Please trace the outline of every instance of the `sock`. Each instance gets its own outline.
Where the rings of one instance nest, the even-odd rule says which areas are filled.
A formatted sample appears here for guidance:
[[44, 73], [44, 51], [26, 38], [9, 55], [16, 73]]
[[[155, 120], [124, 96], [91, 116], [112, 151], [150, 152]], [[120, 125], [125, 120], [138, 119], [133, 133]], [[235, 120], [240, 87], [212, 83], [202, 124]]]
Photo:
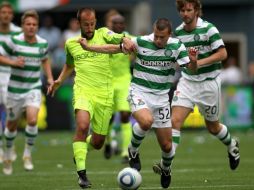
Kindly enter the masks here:
[[138, 123], [135, 123], [132, 129], [132, 134], [131, 143], [129, 147], [131, 152], [135, 152], [139, 150], [138, 149], [147, 132], [148, 131], [144, 131], [143, 128], [142, 130]]
[[172, 148], [169, 153], [167, 153], [163, 151], [162, 152], [161, 166], [163, 170], [169, 170], [171, 166], [173, 158], [174, 158], [175, 153], [174, 148]]
[[128, 147], [131, 141], [131, 137], [132, 133], [131, 123], [129, 122], [127, 123], [123, 123], [121, 124], [121, 128], [122, 134], [121, 132], [122, 140], [122, 152], [121, 156], [123, 157], [124, 156], [128, 156]]
[[37, 126], [33, 126], [27, 125], [25, 129], [25, 134], [26, 140], [25, 147], [23, 155], [23, 159], [25, 157], [31, 157], [31, 153], [34, 146], [35, 140], [38, 134], [38, 128]]
[[15, 139], [17, 135], [17, 130], [13, 131], [14, 132], [8, 131], [10, 130], [6, 127], [4, 131], [4, 135], [6, 140], [6, 156], [7, 160], [11, 160], [11, 156], [13, 144]]
[[228, 146], [230, 146], [232, 142], [231, 136], [226, 126], [222, 124], [220, 124], [222, 127], [221, 131], [215, 136], [223, 143]]
[[93, 145], [91, 143], [91, 137], [93, 136], [89, 135], [86, 139], [87, 146], [87, 150], [90, 151], [94, 149]]
[[86, 158], [88, 150], [87, 151], [88, 147], [87, 149], [87, 143], [85, 142], [76, 141], [78, 142], [73, 142], [73, 149], [74, 157], [76, 164], [76, 170], [78, 171], [85, 170], [86, 168]]
[[176, 150], [180, 142], [181, 132], [179, 130], [173, 129], [172, 130], [172, 143], [174, 150]]

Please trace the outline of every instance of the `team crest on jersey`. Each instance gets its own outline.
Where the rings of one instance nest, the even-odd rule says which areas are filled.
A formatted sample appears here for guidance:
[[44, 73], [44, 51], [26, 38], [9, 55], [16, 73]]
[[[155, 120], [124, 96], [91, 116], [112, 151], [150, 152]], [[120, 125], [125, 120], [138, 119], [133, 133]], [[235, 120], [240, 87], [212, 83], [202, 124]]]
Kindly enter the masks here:
[[39, 50], [40, 55], [41, 54], [45, 54], [46, 51], [45, 48], [40, 47]]
[[106, 33], [108, 33], [110, 35], [114, 34], [114, 32], [110, 30]]
[[173, 52], [171, 51], [173, 50], [167, 49], [164, 51], [164, 55], [167, 56], [172, 56]]
[[194, 41], [199, 41], [200, 39], [200, 38], [199, 34], [195, 34], [194, 37]]

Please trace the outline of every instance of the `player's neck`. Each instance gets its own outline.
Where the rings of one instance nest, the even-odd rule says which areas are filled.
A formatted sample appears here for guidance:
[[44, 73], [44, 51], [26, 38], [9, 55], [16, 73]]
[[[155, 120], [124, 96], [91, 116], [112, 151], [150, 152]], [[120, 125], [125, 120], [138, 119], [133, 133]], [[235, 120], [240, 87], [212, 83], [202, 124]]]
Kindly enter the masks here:
[[37, 36], [25, 36], [25, 41], [30, 44], [35, 43], [37, 42], [36, 37]]
[[10, 31], [10, 25], [8, 24], [0, 24], [0, 32], [5, 33], [9, 33]]
[[193, 18], [193, 21], [185, 25], [184, 28], [185, 31], [190, 32], [194, 30], [196, 28], [197, 24], [198, 17], [197, 16], [194, 20]]

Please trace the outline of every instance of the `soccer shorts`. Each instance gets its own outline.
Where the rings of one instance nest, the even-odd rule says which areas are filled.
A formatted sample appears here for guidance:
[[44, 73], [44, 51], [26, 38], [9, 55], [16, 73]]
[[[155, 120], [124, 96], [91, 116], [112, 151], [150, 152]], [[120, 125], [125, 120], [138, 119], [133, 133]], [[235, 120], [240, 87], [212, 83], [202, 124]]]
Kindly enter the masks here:
[[0, 83], [0, 105], [6, 105], [7, 101], [7, 86], [5, 85], [1, 85]]
[[130, 104], [132, 113], [133, 113], [142, 109], [146, 108], [150, 110], [153, 115], [154, 121], [152, 125], [153, 128], [162, 128], [171, 127], [170, 108], [169, 102], [169, 98], [168, 94], [158, 95], [151, 93], [143, 92], [142, 90], [138, 89], [135, 87], [131, 86], [129, 92], [128, 100]]
[[173, 97], [171, 106], [181, 106], [193, 109], [195, 104], [196, 105], [197, 105], [201, 114], [203, 115], [206, 120], [211, 121], [217, 121], [219, 118], [220, 107], [221, 101], [221, 82], [219, 77], [214, 78], [216, 79], [211, 80], [207, 80], [199, 82], [193, 81], [188, 80], [182, 77], [179, 82], [176, 90], [174, 93], [174, 97]]
[[128, 100], [127, 101], [129, 90], [130, 82], [131, 78], [125, 77], [120, 78], [118, 77], [119, 78], [114, 78], [113, 86], [114, 92], [114, 100], [113, 98], [114, 104], [114, 109], [113, 109], [115, 112], [120, 111], [130, 111], [130, 106]]
[[17, 120], [25, 110], [26, 107], [35, 107], [39, 109], [40, 109], [41, 101], [41, 91], [37, 89], [33, 89], [28, 92], [24, 98], [16, 99], [15, 99], [8, 95], [7, 98], [7, 105], [6, 103], [7, 111], [7, 120], [14, 121], [12, 120]]
[[107, 104], [103, 104], [97, 100], [101, 98], [98, 98], [96, 93], [88, 93], [87, 91], [76, 88], [75, 87], [73, 99], [73, 104], [74, 110], [84, 110], [90, 113], [90, 120], [93, 133], [94, 132], [101, 135], [106, 135], [108, 134], [109, 122], [111, 118], [112, 114], [113, 100], [112, 95], [109, 96], [112, 97], [107, 100], [105, 99], [104, 103], [108, 103]]

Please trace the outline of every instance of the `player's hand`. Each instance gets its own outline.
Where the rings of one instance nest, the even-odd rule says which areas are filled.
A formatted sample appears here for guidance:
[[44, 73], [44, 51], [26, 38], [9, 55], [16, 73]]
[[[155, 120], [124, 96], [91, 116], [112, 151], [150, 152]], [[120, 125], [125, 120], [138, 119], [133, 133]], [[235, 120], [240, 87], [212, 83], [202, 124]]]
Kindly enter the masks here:
[[12, 65], [13, 66], [22, 67], [20, 68], [24, 67], [25, 63], [24, 57], [17, 57], [17, 59], [15, 59]]
[[196, 48], [192, 47], [191, 48], [190, 47], [188, 51], [190, 60], [191, 63], [196, 63], [197, 61], [198, 50]]
[[132, 40], [126, 37], [124, 37], [123, 40], [123, 50], [121, 50], [125, 53], [129, 53], [136, 52], [136, 47], [134, 43], [135, 42], [130, 41]]
[[56, 91], [61, 85], [61, 81], [60, 80], [56, 80], [52, 82], [49, 82], [52, 84], [49, 84], [47, 91], [47, 95], [51, 95], [51, 97], [53, 97]]
[[88, 50], [88, 44], [86, 38], [80, 38], [78, 39], [78, 43], [80, 43], [80, 44], [84, 50]]

